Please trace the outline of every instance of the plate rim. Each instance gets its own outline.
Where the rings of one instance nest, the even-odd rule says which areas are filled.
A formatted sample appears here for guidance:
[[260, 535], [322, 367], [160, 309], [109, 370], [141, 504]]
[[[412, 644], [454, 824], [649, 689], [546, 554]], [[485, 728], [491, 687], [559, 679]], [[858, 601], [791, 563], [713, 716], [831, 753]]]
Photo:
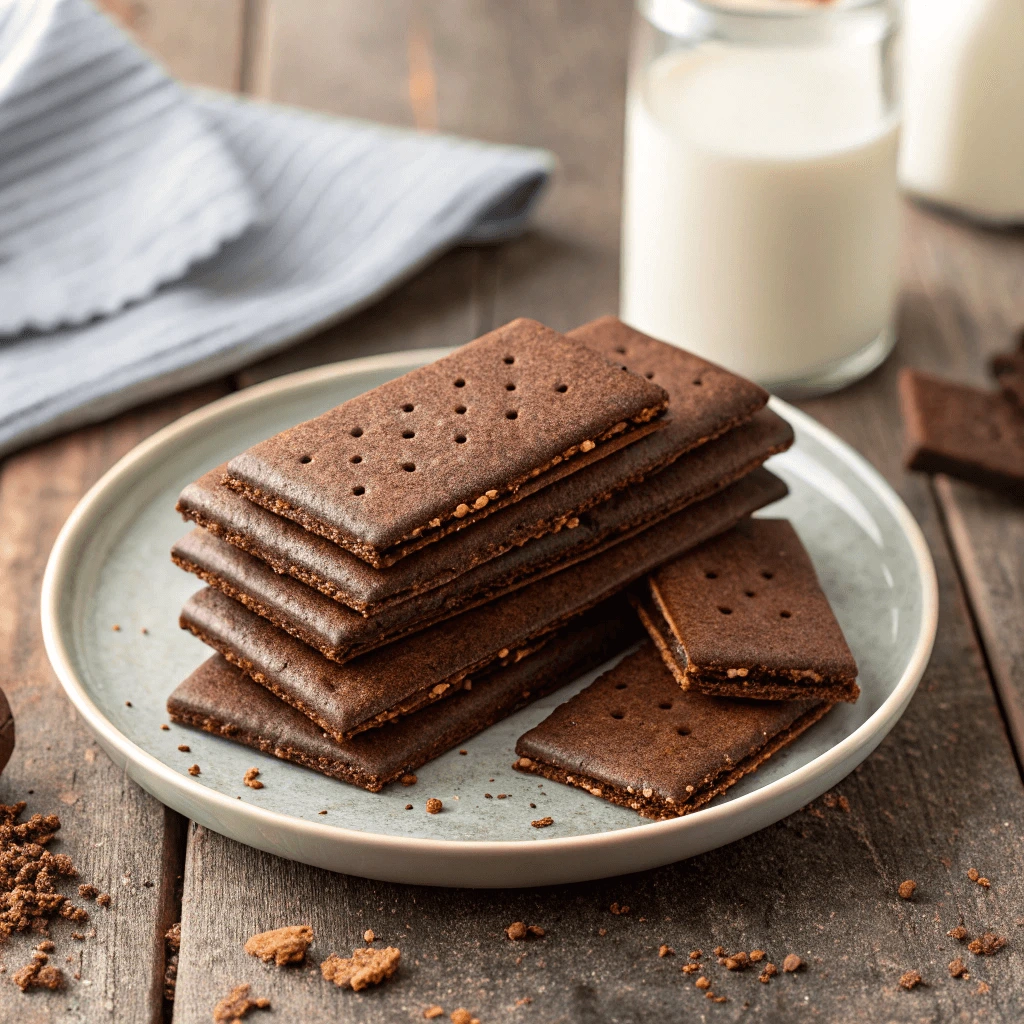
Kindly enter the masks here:
[[[182, 803], [200, 803], [224, 820], [241, 820], [250, 830], [283, 829], [307, 842], [350, 845], [356, 854], [443, 855], [462, 858], [466, 853], [487, 857], [523, 854], [599, 853], [613, 847], [644, 843], [730, 819], [786, 797], [818, 776], [827, 775], [864, 747], [866, 758], [901, 716], [927, 666], [937, 630], [939, 597], [935, 566], [921, 528], [899, 495], [867, 459], [813, 417], [772, 395], [769, 406], [849, 463], [897, 521], [913, 553], [922, 589], [921, 624], [911, 657], [892, 692], [866, 721], [832, 747], [784, 777], [725, 803], [701, 809], [699, 823], [694, 815], [614, 830], [573, 836], [514, 840], [447, 839], [389, 835], [312, 821], [237, 800], [176, 771], [123, 734], [96, 705], [76, 671], [60, 623], [62, 584], [74, 571], [76, 548], [88, 541], [78, 535], [96, 506], [102, 503], [108, 490], [184, 435], [239, 408], [334, 379], [343, 379], [360, 373], [415, 368], [448, 354], [450, 347], [406, 350], [335, 362], [276, 377], [217, 399], [171, 422], [135, 446], [102, 475], [75, 506], [55, 540], [46, 565], [41, 590], [40, 609], [44, 649], [63, 689], [92, 732], [126, 761], [152, 776]], [[179, 809], [161, 796], [161, 802]]]

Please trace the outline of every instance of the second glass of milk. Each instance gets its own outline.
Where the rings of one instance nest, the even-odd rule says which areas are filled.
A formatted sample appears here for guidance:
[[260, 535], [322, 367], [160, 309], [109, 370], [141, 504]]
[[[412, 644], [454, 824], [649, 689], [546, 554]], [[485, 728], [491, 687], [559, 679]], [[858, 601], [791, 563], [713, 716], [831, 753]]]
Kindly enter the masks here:
[[688, 349], [785, 394], [806, 395], [836, 389], [868, 373], [887, 356], [894, 342], [892, 319], [897, 288], [899, 213], [897, 159], [899, 113], [895, 77], [895, 0], [639, 0], [628, 93], [622, 237], [621, 317], [638, 329]]

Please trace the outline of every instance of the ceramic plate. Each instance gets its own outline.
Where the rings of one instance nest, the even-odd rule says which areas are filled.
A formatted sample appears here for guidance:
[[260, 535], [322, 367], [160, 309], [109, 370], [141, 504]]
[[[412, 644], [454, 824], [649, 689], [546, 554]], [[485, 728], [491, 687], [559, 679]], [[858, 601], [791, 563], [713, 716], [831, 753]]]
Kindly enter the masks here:
[[[163, 429], [128, 454], [93, 487], [69, 518], [50, 556], [42, 592], [42, 621], [47, 652], [62, 684], [110, 757], [145, 789], [175, 810], [222, 834], [278, 855], [352, 874], [392, 881], [445, 885], [524, 886], [590, 879], [658, 866], [721, 846], [779, 820], [836, 784], [870, 753], [902, 715], [928, 660], [936, 627], [937, 592], [933, 566], [920, 530], [899, 498], [860, 456], [809, 417], [777, 400], [772, 406], [796, 428], [796, 446], [769, 464], [790, 486], [791, 495], [765, 512], [791, 519], [806, 544], [860, 667], [862, 695], [856, 706], [841, 705], [788, 748], [707, 808], [678, 820], [654, 823], [576, 790], [512, 771], [515, 739], [594, 677], [592, 673], [465, 743], [466, 757], [452, 751], [419, 770], [419, 784], [374, 795], [192, 729], [161, 730], [167, 694], [210, 653], [177, 625], [179, 608], [200, 583], [171, 564], [168, 549], [188, 529], [173, 509], [182, 486], [249, 445], [444, 354], [426, 350], [345, 362], [279, 378], [212, 403]], [[243, 773], [258, 764], [266, 788], [256, 791], [243, 786]], [[427, 797], [441, 798], [445, 811], [435, 816], [423, 812]], [[549, 814], [556, 824], [535, 830], [530, 821]], [[193, 762], [203, 770], [195, 779], [186, 773]]]

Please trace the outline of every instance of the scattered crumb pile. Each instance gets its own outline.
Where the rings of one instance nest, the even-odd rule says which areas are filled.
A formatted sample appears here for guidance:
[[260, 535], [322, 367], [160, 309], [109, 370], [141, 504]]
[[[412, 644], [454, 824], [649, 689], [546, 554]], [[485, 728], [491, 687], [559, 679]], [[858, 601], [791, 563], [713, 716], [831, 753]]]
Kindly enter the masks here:
[[234, 987], [229, 995], [218, 1002], [213, 1011], [213, 1020], [218, 1024], [236, 1024], [253, 1009], [267, 1009], [270, 1005], [269, 999], [265, 998], [252, 999], [249, 997], [250, 987], [247, 983]]
[[400, 952], [397, 948], [388, 946], [382, 949], [360, 948], [354, 950], [351, 957], [346, 959], [333, 954], [320, 964], [322, 976], [340, 987], [348, 987], [355, 991], [359, 991], [371, 985], [375, 985], [394, 975], [399, 965]]
[[1006, 946], [1007, 941], [1004, 937], [988, 932], [968, 943], [968, 948], [973, 954], [989, 956], [994, 955]]
[[244, 946], [245, 951], [266, 963], [273, 961], [279, 966], [287, 964], [302, 962], [313, 940], [313, 930], [308, 924], [283, 927], [254, 935], [247, 940]]
[[[78, 876], [69, 856], [62, 854], [51, 854], [46, 848], [62, 825], [56, 815], [34, 815], [26, 822], [17, 822], [26, 807], [25, 801], [10, 806], [0, 804], [0, 944], [15, 932], [33, 931], [46, 935], [49, 920], [57, 916], [76, 922], [88, 921], [88, 911], [75, 905], [65, 896], [56, 891], [56, 886], [61, 880]], [[33, 978], [41, 976], [46, 968], [41, 964], [34, 969]]]
[[170, 1002], [174, 1001], [176, 989], [176, 985], [181, 939], [181, 922], [175, 922], [164, 935], [165, 943], [164, 998]]

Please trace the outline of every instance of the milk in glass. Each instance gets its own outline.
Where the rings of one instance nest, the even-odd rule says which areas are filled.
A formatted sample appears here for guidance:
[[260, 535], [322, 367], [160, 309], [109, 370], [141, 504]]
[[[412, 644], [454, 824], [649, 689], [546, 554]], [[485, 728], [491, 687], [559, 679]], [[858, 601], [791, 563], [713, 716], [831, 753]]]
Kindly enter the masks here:
[[629, 324], [779, 389], [827, 390], [871, 369], [891, 348], [891, 322], [897, 282], [898, 215], [897, 168], [898, 118], [884, 70], [885, 55], [876, 37], [852, 42], [840, 30], [807, 32], [791, 41], [789, 20], [772, 23], [768, 42], [759, 42], [759, 15], [751, 15], [739, 40], [722, 39], [722, 32], [695, 44], [671, 46], [634, 68], [628, 97], [622, 235], [621, 315]]

